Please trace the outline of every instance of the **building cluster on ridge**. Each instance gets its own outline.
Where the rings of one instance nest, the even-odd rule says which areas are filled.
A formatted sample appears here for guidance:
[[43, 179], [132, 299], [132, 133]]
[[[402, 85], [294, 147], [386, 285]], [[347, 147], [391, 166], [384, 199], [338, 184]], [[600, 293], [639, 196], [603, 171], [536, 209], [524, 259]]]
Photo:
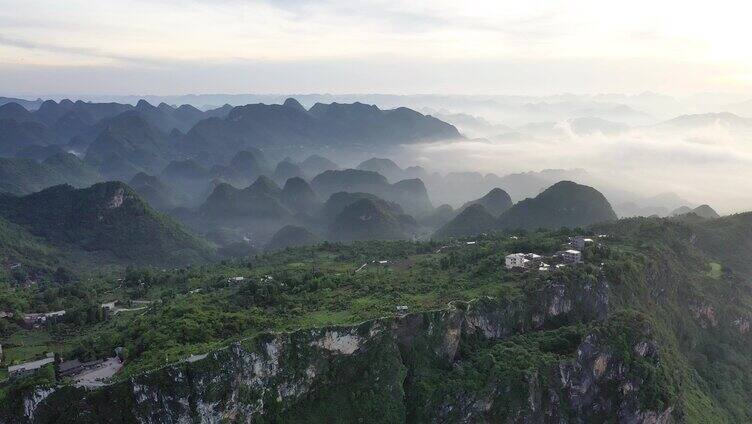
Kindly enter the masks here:
[[544, 256], [534, 253], [513, 253], [505, 256], [505, 268], [510, 269], [548, 271], [552, 268], [557, 269], [582, 262], [582, 251], [586, 245], [594, 243], [593, 239], [580, 236], [569, 237], [568, 249], [557, 252], [550, 256]]

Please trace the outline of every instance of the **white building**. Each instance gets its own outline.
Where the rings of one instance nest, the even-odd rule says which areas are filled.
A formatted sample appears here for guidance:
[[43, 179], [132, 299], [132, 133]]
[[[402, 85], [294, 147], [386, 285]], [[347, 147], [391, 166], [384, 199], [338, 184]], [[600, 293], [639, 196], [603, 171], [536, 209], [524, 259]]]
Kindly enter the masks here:
[[65, 315], [66, 311], [62, 310], [58, 311], [46, 313], [37, 313], [25, 314], [23, 317], [24, 322], [27, 326], [40, 325], [46, 323], [48, 319], [60, 318]]
[[581, 250], [588, 244], [589, 244], [593, 243], [593, 239], [589, 238], [586, 238], [582, 236], [576, 236], [570, 238], [570, 245], [576, 249]]
[[505, 256], [505, 265], [507, 269], [519, 268], [534, 267], [542, 260], [542, 256], [534, 253], [516, 253]]
[[561, 255], [564, 260], [565, 261], [569, 263], [578, 263], [582, 261], [582, 255], [580, 251], [578, 250], [570, 249], [570, 250], [563, 251]]
[[513, 254], [506, 255], [505, 260], [505, 265], [507, 269], [520, 268], [525, 267], [529, 261], [526, 257], [526, 255], [522, 253], [515, 253]]

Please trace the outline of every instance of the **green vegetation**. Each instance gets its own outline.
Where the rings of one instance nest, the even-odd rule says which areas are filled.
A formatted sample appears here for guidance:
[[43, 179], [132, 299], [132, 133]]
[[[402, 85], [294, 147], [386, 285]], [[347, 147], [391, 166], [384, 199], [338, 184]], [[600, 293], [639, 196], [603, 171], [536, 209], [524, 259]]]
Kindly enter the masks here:
[[482, 233], [494, 228], [497, 220], [490, 214], [482, 204], [475, 203], [466, 207], [455, 217], [435, 233], [433, 237], [438, 240], [446, 239], [452, 237], [458, 237], [469, 236]]
[[99, 252], [105, 254], [101, 261], [143, 264], [184, 265], [208, 260], [214, 257], [212, 247], [202, 240], [189, 234], [177, 223], [153, 210], [146, 204], [127, 185], [117, 182], [96, 184], [86, 189], [75, 189], [68, 185], [57, 186], [23, 197], [8, 196], [0, 198], [0, 215], [31, 233], [64, 250], [71, 247], [88, 252]]
[[330, 237], [335, 240], [349, 241], [358, 240], [377, 240], [402, 239], [406, 238], [408, 227], [404, 225], [399, 216], [392, 213], [383, 203], [364, 198], [346, 206], [337, 216], [330, 227]]
[[710, 269], [707, 275], [712, 278], [717, 280], [721, 278], [723, 274], [721, 264], [720, 264], [716, 262], [711, 262], [709, 263]]
[[486, 232], [521, 229], [532, 230], [541, 228], [550, 229], [586, 227], [598, 223], [614, 221], [618, 218], [606, 198], [594, 188], [567, 181], [560, 181], [545, 190], [534, 198], [527, 198], [513, 205], [508, 204], [504, 201], [509, 197], [505, 192], [492, 190], [487, 196], [462, 206], [460, 213], [435, 233], [434, 238], [443, 239], [450, 237], [467, 237]]
[[[351, 244], [324, 243], [315, 247], [290, 248], [245, 259], [183, 269], [132, 268], [97, 282], [76, 281], [64, 286], [0, 289], [1, 304], [13, 310], [52, 310], [58, 307], [71, 308], [64, 321], [31, 331], [7, 327], [0, 343], [25, 344], [27, 352], [13, 346], [14, 361], [27, 354], [34, 357], [54, 344], [63, 356], [85, 359], [109, 356], [115, 347], [123, 345], [126, 366], [117, 379], [122, 380], [243, 339], [251, 346], [270, 336], [265, 332], [293, 332], [323, 326], [350, 325], [394, 315], [398, 304], [408, 306], [410, 312], [445, 310], [451, 301], [455, 308], [468, 314], [503, 314], [504, 336], [490, 338], [478, 333], [463, 335], [449, 358], [437, 355], [436, 341], [427, 329], [439, 324], [432, 312], [406, 341], [395, 344], [374, 339], [372, 349], [333, 362], [316, 381], [316, 387], [292, 404], [266, 398], [266, 419], [299, 422], [304, 416], [356, 421], [362, 416], [374, 417], [373, 422], [457, 420], [466, 413], [478, 414], [473, 405], [490, 401], [485, 420], [504, 421], [520, 415], [539, 413], [554, 406], [562, 417], [585, 415], [594, 422], [617, 421], [617, 408], [589, 409], [573, 400], [562, 382], [562, 370], [567, 370], [570, 379], [582, 372], [597, 373], [598, 395], [592, 400], [600, 405], [624, 400], [633, 410], [660, 413], [669, 409], [676, 422], [748, 422], [752, 418], [752, 298], [747, 276], [726, 267], [727, 251], [704, 251], [714, 228], [727, 229], [727, 224], [679, 222], [671, 219], [626, 219], [592, 229], [608, 235], [583, 249], [584, 264], [549, 272], [518, 272], [504, 269], [504, 254], [522, 251], [549, 255], [559, 250], [573, 232], [569, 230], [510, 233], [475, 237], [476, 244], [466, 245], [462, 240], [446, 245], [434, 242], [360, 242]], [[133, 299], [154, 300], [146, 309], [119, 314], [108, 319], [93, 312], [97, 303], [117, 299], [127, 307]], [[304, 369], [311, 351], [296, 351], [295, 363], [285, 362], [291, 373]], [[541, 399], [538, 413], [529, 409], [529, 398]], [[556, 304], [546, 296], [560, 296]], [[245, 393], [247, 400], [260, 394]]]
[[499, 217], [498, 228], [507, 229], [521, 228], [526, 229], [544, 228], [555, 229], [565, 226], [571, 228], [590, 225], [602, 222], [613, 221], [618, 218], [606, 198], [599, 192], [593, 188], [568, 181], [560, 181], [550, 187], [534, 198], [522, 200], [510, 208]]

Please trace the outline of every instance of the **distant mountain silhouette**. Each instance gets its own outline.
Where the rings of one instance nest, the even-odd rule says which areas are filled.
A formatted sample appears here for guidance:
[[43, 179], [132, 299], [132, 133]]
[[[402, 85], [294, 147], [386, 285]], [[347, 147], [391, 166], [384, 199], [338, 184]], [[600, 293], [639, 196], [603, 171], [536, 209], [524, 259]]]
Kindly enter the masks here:
[[561, 181], [550, 187], [534, 198], [528, 198], [517, 203], [499, 217], [498, 222], [498, 227], [504, 229], [526, 229], [530, 230], [540, 228], [556, 229], [562, 227], [574, 228], [617, 219], [616, 215], [605, 197], [599, 192], [593, 188], [568, 181]]
[[339, 192], [331, 195], [321, 209], [320, 215], [325, 222], [333, 222], [339, 214], [347, 207], [363, 199], [368, 199], [375, 203], [383, 209], [391, 213], [392, 215], [397, 216], [404, 214], [402, 207], [398, 204], [384, 200], [373, 194], [368, 193], [356, 192], [352, 193], [348, 192]]
[[709, 219], [713, 219], [720, 218], [720, 216], [713, 208], [706, 204], [703, 204], [693, 209], [691, 212], [701, 217]]
[[20, 158], [33, 159], [40, 162], [54, 155], [67, 153], [60, 145], [54, 144], [52, 145], [33, 145], [23, 148], [15, 153], [15, 157]]
[[[98, 135], [86, 151], [85, 161], [90, 164], [99, 168], [99, 172], [106, 177], [128, 180], [139, 171], [151, 173], [159, 172], [168, 162], [171, 152], [166, 136], [146, 121], [143, 117], [138, 114], [124, 113], [109, 121], [106, 129]], [[124, 175], [124, 172], [134, 172], [131, 170], [139, 170], [129, 175]], [[119, 165], [113, 166], [117, 161], [122, 161]]]
[[692, 208], [691, 208], [687, 206], [682, 206], [671, 212], [671, 216], [675, 216], [687, 214], [692, 212]]
[[297, 165], [289, 161], [285, 160], [278, 163], [272, 175], [275, 181], [283, 183], [289, 179], [295, 177], [305, 178], [306, 175], [301, 168]]
[[237, 151], [250, 147], [279, 146], [300, 146], [317, 147], [327, 145], [394, 145], [413, 142], [455, 138], [462, 137], [454, 127], [439, 120], [405, 108], [382, 111], [376, 107], [358, 103], [350, 104], [317, 104], [307, 111], [296, 102], [289, 101], [282, 105], [251, 104], [234, 108], [225, 119], [211, 118], [200, 121], [187, 133], [182, 148], [186, 154], [208, 155], [218, 162], [225, 160]]
[[752, 129], [752, 119], [744, 118], [729, 112], [721, 112], [719, 113], [706, 113], [700, 114], [682, 115], [667, 121], [654, 125], [657, 128], [686, 129], [695, 129], [710, 126], [721, 126], [733, 129]]
[[39, 108], [42, 103], [42, 99], [30, 100], [22, 99], [18, 98], [0, 97], [0, 106], [9, 103], [15, 103], [19, 104], [28, 110], [35, 110]]
[[392, 185], [378, 172], [352, 169], [340, 170], [326, 171], [313, 178], [311, 185], [316, 192], [322, 197], [326, 197], [338, 192], [361, 193], [369, 193], [386, 200], [399, 203], [404, 209], [406, 213], [416, 215], [429, 213], [433, 208], [424, 183], [419, 179], [402, 180]]
[[444, 204], [439, 206], [432, 211], [418, 216], [418, 222], [425, 227], [433, 229], [437, 229], [443, 226], [451, 220], [457, 215], [456, 211], [448, 204]]
[[17, 158], [0, 158], [0, 193], [8, 193], [16, 195], [23, 195], [38, 191], [51, 186], [63, 183], [62, 176], [58, 173], [34, 160]]
[[303, 179], [299, 177], [294, 177], [287, 180], [280, 194], [280, 198], [283, 204], [293, 211], [310, 215], [316, 214], [321, 206], [321, 201], [308, 183]]
[[63, 181], [80, 188], [87, 187], [101, 180], [101, 176], [97, 173], [95, 169], [91, 167], [78, 157], [70, 153], [57, 153], [45, 159], [42, 164], [50, 168], [59, 174]]
[[399, 180], [403, 178], [403, 170], [390, 159], [380, 158], [372, 158], [361, 163], [355, 168], [359, 170], [372, 171], [383, 175], [388, 179], [394, 181]]
[[473, 236], [484, 232], [493, 230], [497, 224], [496, 218], [488, 212], [482, 204], [478, 203], [474, 203], [467, 206], [455, 217], [434, 233], [433, 238], [439, 240], [446, 239], [452, 237], [462, 237]]
[[459, 208], [457, 212], [461, 212], [471, 205], [478, 204], [482, 205], [486, 211], [492, 215], [497, 217], [507, 210], [512, 207], [513, 204], [510, 196], [503, 190], [499, 188], [494, 188], [484, 196], [478, 199], [466, 203]]
[[671, 212], [671, 216], [679, 216], [683, 215], [694, 214], [702, 218], [709, 219], [713, 219], [720, 218], [720, 216], [713, 208], [706, 204], [704, 204], [695, 208], [691, 208], [684, 206], [678, 208]]
[[334, 240], [346, 241], [365, 240], [379, 240], [402, 239], [407, 238], [407, 234], [399, 217], [395, 215], [382, 204], [366, 198], [357, 201], [345, 207], [340, 214], [335, 217], [330, 227], [330, 238]]
[[324, 157], [319, 155], [311, 155], [304, 160], [299, 164], [300, 168], [308, 175], [314, 176], [328, 170], [336, 170], [340, 169], [339, 165]]
[[185, 160], [172, 161], [161, 171], [161, 177], [167, 181], [172, 181], [176, 182], [180, 180], [199, 180], [203, 181], [210, 178], [210, 172], [207, 170], [194, 160], [190, 159]]
[[262, 175], [252, 184], [244, 190], [251, 195], [263, 195], [275, 197], [279, 197], [282, 190], [273, 180], [266, 176]]
[[4, 218], [25, 228], [33, 234], [61, 246], [70, 245], [83, 250], [107, 252], [119, 260], [135, 263], [185, 264], [212, 259], [215, 254], [208, 244], [186, 232], [179, 224], [153, 210], [128, 186], [119, 182], [99, 183], [85, 189], [76, 189], [67, 185], [55, 186], [33, 194], [22, 197], [5, 196], [0, 198], [0, 213]]
[[133, 177], [129, 182], [129, 186], [135, 190], [141, 198], [145, 200], [149, 205], [158, 210], [164, 211], [168, 211], [176, 207], [180, 202], [176, 199], [176, 195], [171, 188], [157, 177], [140, 172]]
[[416, 178], [414, 179], [408, 179], [399, 181], [392, 185], [388, 192], [387, 198], [399, 204], [404, 208], [405, 212], [411, 215], [419, 215], [431, 212], [434, 209], [429, 198], [426, 187], [421, 179]]
[[0, 119], [0, 157], [13, 157], [25, 149], [36, 146], [40, 147], [52, 145], [57, 143], [57, 135], [45, 125], [41, 123], [32, 121], [26, 121], [20, 122], [13, 119]]
[[371, 193], [383, 198], [387, 196], [390, 190], [390, 185], [385, 177], [376, 172], [351, 169], [333, 170], [326, 171], [314, 177], [310, 184], [314, 190], [321, 196], [325, 198], [337, 192], [343, 191], [348, 192], [360, 192]]
[[291, 225], [288, 225], [283, 227], [273, 235], [272, 239], [267, 243], [266, 248], [268, 250], [277, 250], [289, 247], [293, 247], [317, 244], [321, 241], [321, 239], [303, 227]]
[[22, 195], [29, 194], [53, 186], [68, 183], [78, 187], [86, 187], [100, 180], [99, 176], [95, 170], [73, 155], [66, 153], [61, 153], [50, 157], [40, 163], [34, 160], [18, 158], [10, 159], [0, 159], [0, 192]]
[[232, 158], [229, 162], [229, 166], [235, 170], [246, 179], [249, 181], [253, 181], [261, 175], [268, 174], [272, 174], [268, 163], [261, 150], [250, 148], [246, 150], [242, 150], [234, 154]]
[[19, 104], [14, 102], [0, 105], [0, 119], [10, 119], [20, 123], [23, 122], [39, 122], [38, 118], [32, 113]]
[[217, 185], [199, 210], [202, 215], [212, 220], [249, 220], [262, 218], [276, 220], [289, 218], [293, 215], [282, 203], [280, 199], [281, 189], [267, 177], [262, 176], [250, 186], [241, 190], [224, 183]]

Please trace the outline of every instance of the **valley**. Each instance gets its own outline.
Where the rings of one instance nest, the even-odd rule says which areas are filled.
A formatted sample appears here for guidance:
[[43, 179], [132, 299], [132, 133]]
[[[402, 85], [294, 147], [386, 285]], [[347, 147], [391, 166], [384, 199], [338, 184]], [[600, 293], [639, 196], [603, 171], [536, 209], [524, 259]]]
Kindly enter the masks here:
[[[32, 113], [15, 104], [2, 109], [7, 119], [44, 126], [55, 135], [42, 141], [24, 140], [34, 148], [8, 147], [0, 165], [0, 342], [5, 373], [0, 374], [0, 422], [138, 422], [225, 421], [290, 422], [320, 421], [359, 422], [514, 421], [516, 416], [538, 421], [716, 422], [739, 422], [752, 414], [741, 398], [752, 382], [744, 372], [748, 345], [752, 225], [747, 214], [721, 216], [710, 206], [692, 204], [669, 194], [655, 199], [673, 207], [660, 216], [620, 218], [606, 195], [588, 184], [586, 171], [553, 170], [505, 175], [434, 172], [419, 166], [401, 167], [385, 156], [395, 145], [463, 137], [453, 126], [405, 108], [386, 111], [360, 104], [318, 104], [308, 110], [292, 99], [280, 105], [252, 105], [199, 111], [189, 107], [49, 102]], [[62, 131], [60, 114], [98, 116]], [[530, 266], [510, 268], [507, 256], [522, 252], [535, 259]], [[374, 154], [356, 164], [347, 158]]]

